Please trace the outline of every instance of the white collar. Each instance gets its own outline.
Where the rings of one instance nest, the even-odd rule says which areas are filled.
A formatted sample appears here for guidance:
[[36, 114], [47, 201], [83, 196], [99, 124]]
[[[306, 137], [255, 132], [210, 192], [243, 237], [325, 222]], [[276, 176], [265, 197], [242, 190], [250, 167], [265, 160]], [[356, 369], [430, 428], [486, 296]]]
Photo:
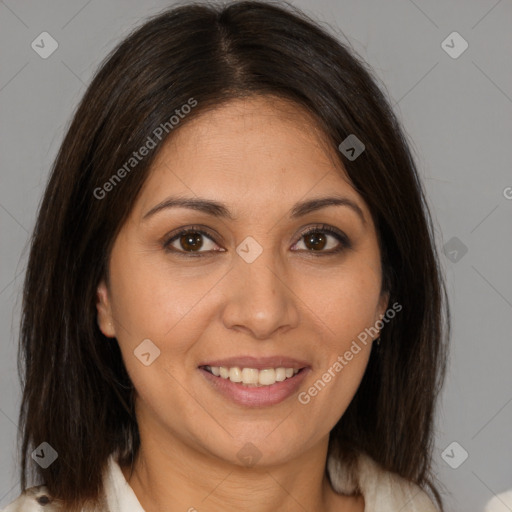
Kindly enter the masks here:
[[109, 512], [145, 512], [137, 498], [133, 490], [126, 480], [118, 463], [113, 453], [109, 458], [107, 468], [103, 480], [104, 490], [106, 497]]

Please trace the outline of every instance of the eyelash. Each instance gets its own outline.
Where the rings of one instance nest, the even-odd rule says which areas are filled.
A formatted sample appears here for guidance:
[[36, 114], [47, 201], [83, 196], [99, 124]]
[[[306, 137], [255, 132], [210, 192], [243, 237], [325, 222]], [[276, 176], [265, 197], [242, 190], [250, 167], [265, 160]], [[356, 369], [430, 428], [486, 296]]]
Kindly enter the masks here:
[[[345, 250], [353, 248], [349, 238], [343, 232], [324, 224], [319, 224], [309, 228], [302, 233], [296, 243], [311, 233], [321, 233], [328, 234], [337, 239], [340, 244], [337, 248], [326, 251], [305, 250], [310, 254], [321, 257], [337, 254]], [[163, 246], [164, 250], [170, 253], [185, 257], [202, 257], [206, 254], [214, 252], [222, 252], [220, 251], [207, 251], [197, 252], [180, 250], [170, 246], [175, 240], [189, 233], [200, 234], [208, 238], [215, 243], [216, 243], [212, 234], [205, 230], [200, 226], [191, 226], [176, 233], [172, 234], [164, 241]]]

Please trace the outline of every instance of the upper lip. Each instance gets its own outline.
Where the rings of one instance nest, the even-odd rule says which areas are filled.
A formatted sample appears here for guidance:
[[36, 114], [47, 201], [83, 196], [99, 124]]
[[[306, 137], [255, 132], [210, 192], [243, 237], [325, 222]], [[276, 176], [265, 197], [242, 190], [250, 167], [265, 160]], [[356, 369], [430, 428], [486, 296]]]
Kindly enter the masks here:
[[285, 356], [259, 357], [245, 356], [236, 356], [228, 358], [205, 361], [197, 366], [226, 367], [230, 368], [234, 367], [245, 368], [252, 368], [260, 370], [264, 369], [284, 367], [285, 368], [301, 369], [310, 365], [305, 361], [292, 358]]

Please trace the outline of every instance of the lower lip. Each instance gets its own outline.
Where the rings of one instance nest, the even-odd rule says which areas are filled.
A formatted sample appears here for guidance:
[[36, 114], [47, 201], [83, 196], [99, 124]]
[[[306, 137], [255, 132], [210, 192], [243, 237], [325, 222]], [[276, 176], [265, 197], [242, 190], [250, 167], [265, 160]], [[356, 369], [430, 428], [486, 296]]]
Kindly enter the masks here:
[[304, 368], [292, 377], [280, 382], [271, 385], [258, 387], [253, 386], [249, 387], [242, 384], [233, 382], [228, 379], [215, 376], [203, 368], [198, 368], [201, 372], [217, 391], [234, 402], [239, 405], [251, 407], [265, 407], [277, 404], [283, 401], [295, 393], [305, 378], [310, 368]]

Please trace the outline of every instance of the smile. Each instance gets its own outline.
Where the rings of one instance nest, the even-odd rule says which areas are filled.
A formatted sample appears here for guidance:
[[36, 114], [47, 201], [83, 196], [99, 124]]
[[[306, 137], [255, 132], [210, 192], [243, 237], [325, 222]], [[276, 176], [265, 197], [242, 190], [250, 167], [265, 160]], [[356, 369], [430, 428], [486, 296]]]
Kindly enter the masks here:
[[197, 367], [211, 388], [222, 397], [240, 406], [249, 407], [266, 407], [278, 404], [297, 393], [301, 384], [311, 369], [307, 367], [296, 369], [282, 367], [261, 369], [233, 367], [222, 367], [205, 365]]

